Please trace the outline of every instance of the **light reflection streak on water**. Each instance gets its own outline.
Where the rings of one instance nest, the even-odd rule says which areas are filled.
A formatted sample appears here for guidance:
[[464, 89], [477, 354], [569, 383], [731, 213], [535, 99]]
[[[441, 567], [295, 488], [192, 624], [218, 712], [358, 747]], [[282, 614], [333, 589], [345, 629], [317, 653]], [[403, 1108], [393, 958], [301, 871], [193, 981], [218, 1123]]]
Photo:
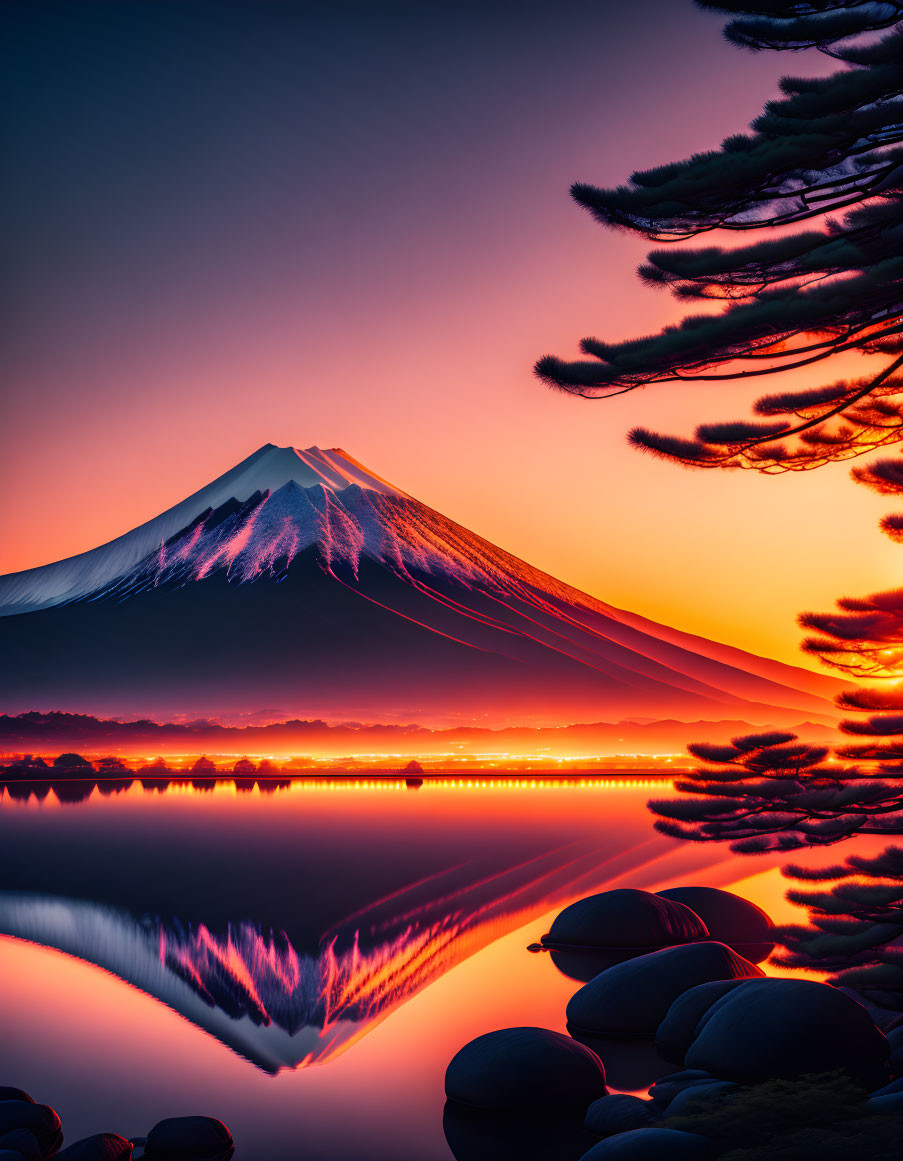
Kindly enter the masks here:
[[[139, 777], [115, 780], [130, 783], [105, 795], [99, 788], [105, 780], [96, 778], [76, 779], [47, 778], [34, 780], [34, 784], [49, 788], [43, 797], [26, 792], [31, 783], [25, 782], [0, 784], [0, 806], [40, 808], [79, 805], [84, 802], [95, 804], [123, 799], [132, 801], [159, 795], [190, 799], [241, 798], [325, 792], [362, 793], [411, 792], [410, 780], [344, 776], [336, 778], [293, 778], [289, 785], [272, 785], [261, 791], [261, 781], [249, 777], [252, 787], [243, 788], [228, 778], [211, 779], [209, 783], [199, 788], [177, 774], [170, 779], [156, 779], [158, 785], [152, 789], [144, 786]], [[673, 791], [674, 783], [669, 777], [633, 778], [468, 778], [464, 777], [446, 778], [427, 775], [417, 787], [418, 793], [432, 793], [438, 791], [492, 791], [641, 790]], [[95, 784], [86, 796], [74, 803], [61, 801], [53, 787], [76, 786], [80, 783]]]

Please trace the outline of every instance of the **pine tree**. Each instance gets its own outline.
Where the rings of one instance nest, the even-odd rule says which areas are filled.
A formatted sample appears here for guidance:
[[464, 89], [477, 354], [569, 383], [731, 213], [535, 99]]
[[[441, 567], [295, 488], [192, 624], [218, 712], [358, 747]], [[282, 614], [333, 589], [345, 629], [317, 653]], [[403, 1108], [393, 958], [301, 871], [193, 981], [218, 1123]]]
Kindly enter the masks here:
[[792, 733], [772, 733], [736, 737], [727, 745], [696, 743], [688, 747], [690, 753], [705, 764], [676, 781], [675, 785], [686, 797], [652, 801], [649, 808], [659, 816], [655, 828], [669, 836], [696, 841], [729, 842], [732, 850], [744, 854], [792, 850], [810, 846], [830, 845], [858, 834], [903, 834], [900, 781], [903, 777], [903, 766], [896, 776], [881, 770], [835, 765], [827, 760], [828, 748], [801, 744]]
[[[638, 274], [647, 284], [668, 289], [681, 301], [705, 301], [711, 308], [649, 337], [615, 343], [586, 338], [578, 362], [545, 355], [536, 365], [537, 376], [559, 390], [587, 398], [605, 398], [653, 385], [701, 381], [736, 382], [819, 365], [846, 351], [882, 361], [865, 375], [762, 396], [754, 403], [754, 419], [700, 424], [691, 439], [635, 428], [628, 437], [636, 448], [692, 467], [752, 469], [767, 473], [807, 470], [903, 442], [903, 4], [833, 0], [696, 0], [702, 8], [731, 14], [724, 35], [733, 45], [752, 50], [817, 49], [842, 65], [828, 78], [784, 78], [781, 98], [768, 103], [747, 132], [730, 137], [718, 149], [633, 175], [627, 185], [611, 190], [576, 183], [571, 196], [601, 224], [634, 231], [656, 242], [686, 241], [713, 230], [766, 234], [748, 245], [653, 249]], [[696, 841], [728, 841], [737, 852], [783, 850], [836, 843], [857, 834], [903, 834], [903, 692], [856, 689], [840, 696], [840, 707], [865, 717], [843, 721], [840, 729], [853, 740], [835, 750], [838, 760], [786, 733], [737, 737], [727, 747], [698, 743], [689, 750], [703, 765], [676, 784], [684, 798], [651, 803], [660, 831]], [[855, 859], [817, 873], [788, 867], [790, 877], [840, 881], [831, 891], [789, 893], [811, 912], [812, 926], [785, 929], [785, 965], [833, 970], [840, 981], [880, 987], [888, 1005], [903, 1008], [903, 960], [897, 950], [903, 933], [903, 852], [893, 847], [874, 860]], [[837, 613], [805, 613], [800, 622], [813, 633], [803, 647], [828, 665], [859, 678], [903, 678], [903, 590], [840, 601]], [[852, 472], [856, 480], [884, 494], [903, 494], [903, 461], [884, 459]], [[884, 519], [882, 531], [903, 542], [903, 514]]]
[[787, 897], [809, 910], [810, 927], [783, 927], [780, 938], [788, 951], [775, 957], [777, 963], [785, 967], [813, 969], [831, 973], [831, 983], [854, 988], [881, 1006], [903, 1011], [903, 848], [893, 846], [873, 857], [850, 856], [842, 865], [817, 869], [790, 865], [783, 870], [786, 877], [800, 881], [837, 883], [831, 890], [790, 890]]
[[[746, 467], [768, 472], [807, 469], [903, 441], [903, 257], [903, 3], [745, 2], [699, 4], [703, 8], [743, 15], [726, 25], [727, 40], [752, 49], [818, 48], [843, 62], [845, 68], [824, 79], [784, 78], [782, 99], [770, 102], [748, 132], [727, 138], [719, 149], [631, 176], [629, 184], [609, 191], [577, 183], [571, 194], [600, 223], [640, 233], [654, 241], [686, 240], [715, 229], [747, 232], [769, 230], [766, 239], [739, 248], [655, 249], [638, 272], [645, 282], [670, 289], [680, 299], [722, 302], [721, 311], [691, 316], [656, 335], [615, 344], [588, 337], [580, 344], [585, 360], [569, 362], [547, 355], [535, 365], [539, 377], [559, 390], [590, 398], [610, 397], [648, 385], [702, 380], [735, 381], [816, 365], [845, 350], [891, 357], [875, 374], [762, 397], [753, 406], [761, 420], [701, 424], [691, 440], [637, 429], [629, 437], [638, 448], [697, 467]], [[819, 218], [819, 228], [778, 236], [781, 229]]]

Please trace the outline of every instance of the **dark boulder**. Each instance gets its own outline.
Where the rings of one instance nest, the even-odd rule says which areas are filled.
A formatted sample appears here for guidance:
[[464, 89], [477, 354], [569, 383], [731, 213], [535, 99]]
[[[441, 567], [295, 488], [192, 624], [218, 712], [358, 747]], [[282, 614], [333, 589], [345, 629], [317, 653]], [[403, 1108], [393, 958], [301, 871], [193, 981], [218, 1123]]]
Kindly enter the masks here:
[[225, 1161], [233, 1155], [234, 1143], [229, 1129], [219, 1120], [204, 1115], [165, 1119], [154, 1126], [147, 1137], [143, 1156], [149, 1161], [175, 1161], [179, 1159], [194, 1161]]
[[730, 1094], [739, 1090], [739, 1086], [735, 1082], [712, 1079], [707, 1083], [701, 1083], [685, 1087], [681, 1092], [677, 1093], [669, 1104], [667, 1110], [667, 1117], [688, 1115], [697, 1112]]
[[576, 1030], [603, 1036], [653, 1037], [673, 1002], [689, 988], [709, 981], [762, 976], [761, 970], [722, 944], [713, 942], [703, 942], [668, 948], [640, 956], [608, 968], [575, 993], [567, 1007], [567, 1023]]
[[0, 1134], [0, 1158], [7, 1151], [25, 1159], [25, 1161], [43, 1161], [42, 1153], [36, 1137], [30, 1130], [23, 1128]]
[[774, 947], [773, 924], [768, 915], [753, 903], [733, 893], [707, 886], [685, 886], [658, 892], [659, 897], [683, 904], [695, 912], [704, 922], [712, 939], [724, 943], [751, 962], [758, 963], [767, 958]]
[[689, 908], [646, 891], [631, 889], [618, 889], [586, 897], [565, 908], [555, 919], [550, 930], [541, 940], [542, 946], [564, 953], [589, 952], [602, 971], [607, 966], [662, 948], [708, 938], [709, 933], [702, 920]]
[[670, 1070], [672, 1064], [664, 1058], [650, 1038], [630, 1038], [622, 1036], [599, 1036], [571, 1028], [571, 1036], [594, 1052], [604, 1063], [608, 1086], [618, 1091], [635, 1092], [647, 1088], [656, 1079]]
[[50, 1106], [35, 1103], [29, 1098], [25, 1100], [9, 1100], [0, 1102], [0, 1135], [19, 1129], [27, 1129], [33, 1134], [43, 1155], [48, 1156], [57, 1148], [62, 1139], [60, 1118]]
[[631, 956], [621, 952], [583, 948], [572, 950], [566, 950], [559, 948], [548, 948], [542, 943], [531, 945], [530, 950], [549, 950], [551, 962], [561, 974], [580, 983], [588, 982], [601, 972]]
[[13, 1101], [23, 1101], [31, 1103], [35, 1103], [32, 1097], [21, 1089], [9, 1086], [0, 1086], [0, 1102]]
[[583, 1155], [580, 1161], [667, 1161], [707, 1161], [714, 1156], [714, 1148], [708, 1139], [696, 1134], [661, 1128], [645, 1128], [615, 1135], [600, 1142]]
[[659, 1109], [665, 1109], [677, 1095], [687, 1087], [703, 1084], [709, 1084], [718, 1080], [709, 1073], [701, 1070], [688, 1069], [659, 1078], [649, 1089], [649, 1096]]
[[587, 1111], [583, 1126], [586, 1130], [598, 1137], [606, 1137], [647, 1126], [653, 1120], [652, 1103], [628, 1094], [610, 1094], [592, 1103]]
[[903, 1091], [877, 1096], [872, 1096], [866, 1104], [870, 1113], [898, 1117], [903, 1117]]
[[674, 1000], [655, 1034], [655, 1042], [665, 1058], [681, 1064], [689, 1047], [695, 1038], [699, 1021], [715, 1002], [745, 981], [741, 979], [710, 981], [688, 989]]
[[594, 1138], [584, 1130], [579, 1118], [567, 1120], [520, 1117], [500, 1117], [465, 1108], [450, 1102], [446, 1104], [443, 1116], [443, 1129], [447, 1144], [455, 1161], [576, 1161], [594, 1142]]
[[887, 1068], [888, 1043], [863, 1007], [828, 984], [805, 980], [763, 979], [748, 981], [719, 1000], [702, 1016], [695, 1039], [684, 1057], [688, 1067], [706, 1070], [721, 1078], [748, 1083], [842, 1069], [870, 1089], [890, 1080]]
[[890, 1058], [889, 1060], [891, 1071], [896, 1075], [903, 1073], [903, 1025], [886, 1031], [885, 1033], [890, 1049]]
[[133, 1154], [133, 1147], [130, 1141], [116, 1134], [101, 1133], [77, 1141], [56, 1155], [53, 1161], [131, 1161]]
[[444, 1080], [448, 1100], [461, 1105], [502, 1114], [529, 1114], [533, 1116], [566, 1116], [578, 1113], [581, 1120], [589, 1104], [607, 1093], [604, 1067], [596, 1054], [567, 1036], [541, 1028], [521, 1027], [494, 1031], [476, 1038], [458, 1052], [448, 1066]]

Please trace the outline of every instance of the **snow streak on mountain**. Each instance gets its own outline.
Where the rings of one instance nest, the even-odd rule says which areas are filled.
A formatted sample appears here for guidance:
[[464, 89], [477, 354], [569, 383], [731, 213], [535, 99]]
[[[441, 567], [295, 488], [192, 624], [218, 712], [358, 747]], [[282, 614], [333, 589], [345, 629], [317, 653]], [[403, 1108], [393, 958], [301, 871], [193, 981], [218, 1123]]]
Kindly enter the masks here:
[[667, 628], [613, 608], [533, 568], [397, 489], [340, 450], [266, 447], [158, 518], [99, 548], [53, 564], [0, 578], [0, 645], [8, 659], [0, 685], [5, 710], [45, 707], [110, 712], [225, 714], [245, 710], [335, 718], [394, 720], [554, 723], [637, 715], [653, 717], [719, 714], [772, 723], [831, 713], [828, 700], [840, 683]]

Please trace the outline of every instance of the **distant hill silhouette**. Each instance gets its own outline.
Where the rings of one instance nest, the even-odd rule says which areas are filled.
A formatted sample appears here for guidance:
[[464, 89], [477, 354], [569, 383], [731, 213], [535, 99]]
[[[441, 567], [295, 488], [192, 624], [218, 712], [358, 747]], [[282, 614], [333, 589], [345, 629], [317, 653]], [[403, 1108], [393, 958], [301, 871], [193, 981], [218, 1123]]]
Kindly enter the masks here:
[[[677, 753], [699, 735], [718, 742], [748, 731], [756, 724], [734, 719], [687, 722], [668, 720], [653, 722], [588, 723], [557, 727], [512, 727], [496, 729], [466, 726], [432, 730], [416, 725], [348, 724], [330, 725], [321, 720], [293, 720], [258, 726], [235, 727], [214, 722], [156, 723], [145, 719], [125, 722], [79, 714], [33, 711], [14, 716], [0, 714], [0, 748], [10, 751], [33, 750], [46, 753], [74, 745], [84, 750], [114, 749], [155, 751], [171, 747], [181, 752], [233, 753], [286, 752], [344, 755], [386, 753], [423, 756], [446, 753], [454, 745], [456, 754], [507, 753], [513, 756], [547, 750], [551, 758], [571, 756]], [[801, 721], [793, 729], [807, 739], [826, 737], [829, 731], [817, 723]], [[201, 759], [205, 773], [210, 764]]]

